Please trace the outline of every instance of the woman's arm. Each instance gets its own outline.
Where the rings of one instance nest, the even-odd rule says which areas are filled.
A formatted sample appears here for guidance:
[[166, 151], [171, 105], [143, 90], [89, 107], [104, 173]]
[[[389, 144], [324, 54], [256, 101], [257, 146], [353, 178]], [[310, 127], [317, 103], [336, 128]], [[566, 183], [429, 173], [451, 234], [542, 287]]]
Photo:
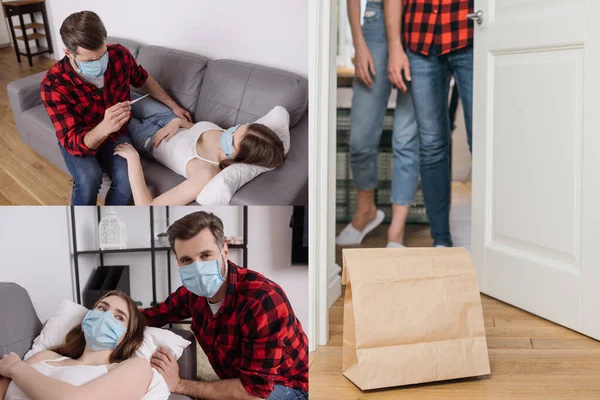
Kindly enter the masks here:
[[[40, 352], [24, 362], [30, 365], [41, 361], [53, 358], [57, 358], [59, 356], [57, 353], [47, 350]], [[0, 400], [5, 400], [6, 395], [11, 379], [0, 376]]]
[[188, 179], [175, 187], [159, 196], [152, 201], [152, 205], [187, 205], [196, 199], [206, 185], [215, 175], [206, 168], [199, 168], [188, 175]]
[[370, 51], [364, 38], [360, 19], [361, 9], [360, 0], [348, 0], [348, 16], [351, 28], [355, 53], [355, 58], [354, 62], [355, 66], [355, 74], [363, 83], [369, 87], [371, 87], [373, 83], [373, 78], [376, 74], [375, 65]]
[[0, 377], [0, 400], [5, 400], [6, 393], [8, 389], [8, 387], [11, 381], [9, 378]]
[[33, 400], [103, 400], [111, 398], [116, 398], [126, 400], [138, 400], [142, 398], [148, 387], [151, 379], [151, 370], [149, 362], [142, 358], [133, 358], [123, 362], [106, 374], [82, 386], [76, 386], [45, 376], [26, 363], [22, 362], [13, 369], [12, 376], [13, 381]]
[[136, 206], [143, 205], [148, 205], [152, 204], [153, 199], [147, 188], [140, 159], [139, 154], [131, 144], [127, 143], [124, 143], [117, 146], [114, 151], [114, 155], [118, 155], [126, 159], [128, 168], [128, 175], [134, 199], [134, 203]]

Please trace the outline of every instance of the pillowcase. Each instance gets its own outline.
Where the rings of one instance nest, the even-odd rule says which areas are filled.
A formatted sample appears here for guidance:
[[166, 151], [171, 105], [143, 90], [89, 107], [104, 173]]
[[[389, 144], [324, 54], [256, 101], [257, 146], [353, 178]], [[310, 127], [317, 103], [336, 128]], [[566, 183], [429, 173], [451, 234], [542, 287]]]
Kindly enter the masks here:
[[[45, 324], [40, 334], [34, 341], [32, 348], [23, 356], [25, 360], [42, 351], [59, 345], [64, 342], [67, 334], [71, 329], [80, 324], [88, 311], [85, 307], [69, 300], [63, 300]], [[170, 331], [158, 328], [145, 327], [143, 343], [136, 352], [136, 356], [143, 357], [149, 361], [153, 353], [160, 347], [168, 348], [174, 354], [175, 358], [179, 359], [190, 342]], [[168, 400], [170, 392], [164, 378], [152, 367], [152, 379], [142, 400]]]
[[[221, 171], [208, 182], [196, 199], [199, 205], [229, 204], [234, 194], [243, 186], [261, 174], [272, 169], [263, 167], [246, 164], [234, 164]], [[280, 106], [275, 106], [269, 113], [255, 121], [268, 127], [276, 133], [283, 143], [284, 149], [284, 154], [288, 153], [290, 146], [290, 135], [289, 130], [290, 116], [287, 110]]]

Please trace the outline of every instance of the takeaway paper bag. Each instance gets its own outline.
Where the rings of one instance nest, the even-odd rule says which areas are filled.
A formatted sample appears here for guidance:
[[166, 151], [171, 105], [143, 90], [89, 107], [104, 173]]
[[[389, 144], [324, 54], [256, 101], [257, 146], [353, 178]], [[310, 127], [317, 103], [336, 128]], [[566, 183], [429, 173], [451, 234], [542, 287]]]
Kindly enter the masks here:
[[483, 375], [489, 374], [490, 370], [481, 304], [475, 268], [466, 249], [457, 248], [399, 249], [343, 249], [344, 268], [342, 280], [346, 287], [343, 334], [343, 361], [342, 370], [345, 376], [363, 390], [373, 389]]

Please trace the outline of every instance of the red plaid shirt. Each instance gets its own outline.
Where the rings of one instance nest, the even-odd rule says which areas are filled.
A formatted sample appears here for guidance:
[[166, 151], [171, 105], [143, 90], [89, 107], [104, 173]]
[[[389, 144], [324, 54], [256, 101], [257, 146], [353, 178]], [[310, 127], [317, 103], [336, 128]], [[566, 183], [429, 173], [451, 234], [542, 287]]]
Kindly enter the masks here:
[[442, 55], [473, 44], [473, 21], [466, 18], [467, 14], [473, 12], [473, 0], [404, 0], [403, 17], [403, 35], [405, 47], [414, 53], [426, 55]]
[[[146, 81], [148, 74], [135, 60], [130, 52], [124, 47], [120, 45], [108, 45], [109, 64], [104, 77], [104, 87], [100, 89], [79, 77], [66, 56], [56, 64], [48, 71], [41, 84], [41, 98], [52, 121], [60, 144], [71, 154], [76, 156], [93, 155], [97, 152], [87, 147], [84, 142], [84, 136], [104, 119], [105, 110], [119, 102], [130, 101], [130, 85], [140, 88]], [[111, 142], [122, 136], [127, 134], [127, 123], [120, 130], [110, 135], [106, 140]]]
[[228, 285], [226, 297], [219, 311], [213, 316], [206, 298], [197, 296], [181, 286], [163, 302], [152, 308], [141, 310], [146, 318], [147, 325], [159, 327], [169, 323], [174, 323], [192, 317], [191, 328], [198, 342], [205, 352], [214, 370], [221, 379], [232, 379], [239, 378], [247, 391], [256, 397], [267, 398], [276, 384], [301, 390], [308, 392], [308, 340], [284, 292], [280, 286], [256, 272], [235, 265], [229, 261]]

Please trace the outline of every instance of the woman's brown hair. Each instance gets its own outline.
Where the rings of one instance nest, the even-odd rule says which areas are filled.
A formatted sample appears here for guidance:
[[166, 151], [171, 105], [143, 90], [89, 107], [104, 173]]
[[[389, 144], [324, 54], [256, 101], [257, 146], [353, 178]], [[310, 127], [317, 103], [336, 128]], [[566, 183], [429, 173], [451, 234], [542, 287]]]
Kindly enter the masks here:
[[[115, 349], [110, 357], [110, 363], [118, 363], [126, 360], [132, 357], [141, 345], [143, 341], [145, 325], [145, 319], [131, 298], [122, 292], [118, 291], [111, 291], [98, 300], [92, 309], [95, 309], [99, 302], [108, 297], [112, 296], [116, 296], [126, 301], [129, 309], [129, 322], [127, 330], [122, 341]], [[67, 335], [64, 343], [52, 349], [51, 350], [63, 356], [75, 359], [81, 358], [86, 346], [86, 341], [80, 323], [70, 331]]]
[[235, 156], [231, 159], [222, 160], [219, 167], [223, 169], [229, 166], [237, 163], [241, 163], [271, 168], [277, 168], [283, 164], [285, 156], [283, 143], [276, 133], [266, 126], [258, 123], [252, 123], [247, 126], [248, 131], [239, 144]]

